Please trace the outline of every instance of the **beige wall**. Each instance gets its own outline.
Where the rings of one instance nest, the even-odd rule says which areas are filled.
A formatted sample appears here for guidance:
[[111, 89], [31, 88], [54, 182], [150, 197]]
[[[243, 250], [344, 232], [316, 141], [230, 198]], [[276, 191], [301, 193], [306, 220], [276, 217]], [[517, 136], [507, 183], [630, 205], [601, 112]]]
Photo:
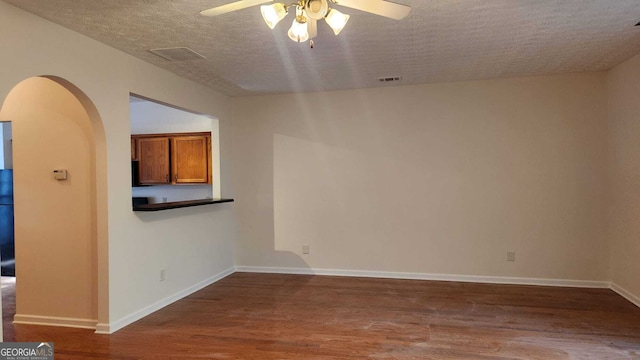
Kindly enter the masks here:
[[[2, 116], [12, 120], [14, 156], [15, 163], [14, 176], [16, 275], [20, 280], [16, 284], [16, 290], [19, 297], [16, 310], [16, 322], [27, 320], [31, 317], [63, 317], [83, 320], [85, 326], [97, 323], [97, 261], [95, 163], [95, 142], [90, 118], [83, 106], [74, 95], [62, 86], [50, 79], [36, 77], [22, 82], [14, 88], [2, 106]], [[68, 180], [62, 181], [55, 180], [52, 173], [54, 169], [68, 169]]]
[[[606, 102], [606, 73], [579, 74], [290, 95], [233, 98], [234, 187], [238, 200], [237, 265], [449, 274], [583, 280], [607, 280], [608, 252], [605, 236]], [[506, 251], [516, 251], [516, 263], [506, 262]], [[311, 245], [310, 255], [301, 255], [302, 243]]]
[[629, 295], [634, 296], [636, 303], [640, 304], [640, 141], [640, 54], [611, 70], [608, 76], [609, 122], [610, 129], [609, 134], [610, 147], [609, 168], [611, 186], [610, 219], [610, 231], [609, 236], [612, 248], [611, 257], [611, 279], [613, 283], [627, 291]]
[[[106, 141], [97, 139], [97, 166], [98, 212], [97, 216], [98, 316], [101, 330], [108, 331], [116, 329], [206, 282], [234, 266], [234, 204], [175, 210], [154, 214], [134, 214], [131, 209], [129, 95], [133, 93], [200, 113], [213, 115], [220, 120], [221, 184], [223, 195], [230, 196], [230, 105], [227, 97], [59, 26], [0, 1], [0, 48], [10, 56], [0, 57], [0, 101], [4, 99], [19, 82], [35, 76], [54, 75], [67, 80], [84, 92], [93, 103], [103, 124]], [[160, 269], [166, 269], [166, 281], [159, 282]], [[0, 121], [11, 120], [0, 114]], [[56, 285], [68, 281], [61, 278]]]

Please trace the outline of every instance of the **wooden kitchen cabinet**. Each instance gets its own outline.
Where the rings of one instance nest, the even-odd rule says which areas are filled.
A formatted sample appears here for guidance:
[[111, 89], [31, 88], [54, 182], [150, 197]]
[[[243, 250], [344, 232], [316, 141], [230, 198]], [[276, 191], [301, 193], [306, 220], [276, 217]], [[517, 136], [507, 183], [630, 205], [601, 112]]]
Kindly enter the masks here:
[[169, 134], [134, 135], [138, 163], [139, 175], [139, 184], [144, 185], [173, 184], [206, 184], [211, 183], [211, 133], [176, 133]]
[[169, 155], [170, 137], [137, 137], [137, 148], [139, 171], [139, 183], [144, 185], [163, 184], [167, 184], [171, 182], [170, 175], [170, 159]]
[[210, 152], [209, 147], [210, 136], [177, 136], [171, 138], [171, 150], [172, 160], [173, 182], [177, 184], [194, 183], [209, 183], [209, 156]]
[[132, 137], [131, 140], [131, 160], [137, 160], [137, 155], [138, 157], [137, 150], [137, 139]]

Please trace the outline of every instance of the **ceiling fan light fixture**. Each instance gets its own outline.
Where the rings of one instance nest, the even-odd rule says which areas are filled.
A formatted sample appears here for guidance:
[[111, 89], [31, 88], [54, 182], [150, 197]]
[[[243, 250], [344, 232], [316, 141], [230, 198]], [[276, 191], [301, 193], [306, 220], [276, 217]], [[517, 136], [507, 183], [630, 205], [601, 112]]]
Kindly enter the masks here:
[[294, 20], [291, 27], [288, 32], [289, 38], [295, 42], [304, 42], [309, 39], [309, 35], [307, 23], [305, 17], [298, 15]]
[[342, 13], [335, 9], [331, 9], [325, 18], [325, 20], [332, 29], [335, 35], [339, 34], [345, 26], [350, 17], [349, 15]]
[[393, 19], [400, 20], [408, 16], [411, 10], [411, 6], [394, 3], [393, 0], [288, 0], [293, 2], [288, 4], [283, 0], [235, 0], [234, 2], [201, 11], [200, 14], [206, 16], [217, 16], [254, 6], [261, 5], [261, 13], [266, 24], [272, 29], [287, 15], [289, 8], [293, 7], [296, 12], [296, 17], [287, 35], [295, 42], [304, 42], [317, 36], [317, 22], [323, 18], [337, 36], [344, 28], [350, 16], [330, 7], [330, 5], [337, 5]]
[[270, 5], [263, 5], [260, 7], [263, 18], [266, 23], [270, 29], [274, 29], [279, 22], [287, 15], [287, 11], [283, 3], [275, 3]]

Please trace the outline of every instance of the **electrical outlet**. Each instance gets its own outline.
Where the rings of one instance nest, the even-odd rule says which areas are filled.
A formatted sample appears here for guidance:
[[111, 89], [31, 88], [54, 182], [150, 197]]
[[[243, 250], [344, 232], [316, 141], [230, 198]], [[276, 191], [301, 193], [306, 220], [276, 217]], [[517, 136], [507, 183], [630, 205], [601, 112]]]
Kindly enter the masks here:
[[162, 199], [163, 203], [166, 203], [167, 201], [167, 197], [163, 197]]
[[160, 272], [160, 282], [161, 282], [165, 281], [166, 277], [166, 273], [165, 269], [161, 269]]
[[507, 261], [511, 262], [515, 262], [516, 253], [514, 252], [507, 252]]
[[305, 254], [309, 254], [310, 250], [310, 246], [307, 244], [306, 244], [302, 246], [302, 253]]

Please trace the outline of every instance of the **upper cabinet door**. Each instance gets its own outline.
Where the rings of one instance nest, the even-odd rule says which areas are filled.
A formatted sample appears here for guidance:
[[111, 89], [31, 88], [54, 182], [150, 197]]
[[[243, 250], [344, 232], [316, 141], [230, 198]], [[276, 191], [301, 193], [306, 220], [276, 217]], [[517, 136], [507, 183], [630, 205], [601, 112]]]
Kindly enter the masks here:
[[170, 173], [169, 137], [151, 137], [149, 138], [137, 138], [137, 151], [139, 163], [139, 180], [140, 184], [166, 184], [171, 182]]
[[171, 148], [173, 169], [173, 183], [179, 184], [182, 183], [210, 183], [209, 178], [210, 158], [208, 155], [209, 151], [209, 136], [176, 136], [171, 138], [172, 144]]

